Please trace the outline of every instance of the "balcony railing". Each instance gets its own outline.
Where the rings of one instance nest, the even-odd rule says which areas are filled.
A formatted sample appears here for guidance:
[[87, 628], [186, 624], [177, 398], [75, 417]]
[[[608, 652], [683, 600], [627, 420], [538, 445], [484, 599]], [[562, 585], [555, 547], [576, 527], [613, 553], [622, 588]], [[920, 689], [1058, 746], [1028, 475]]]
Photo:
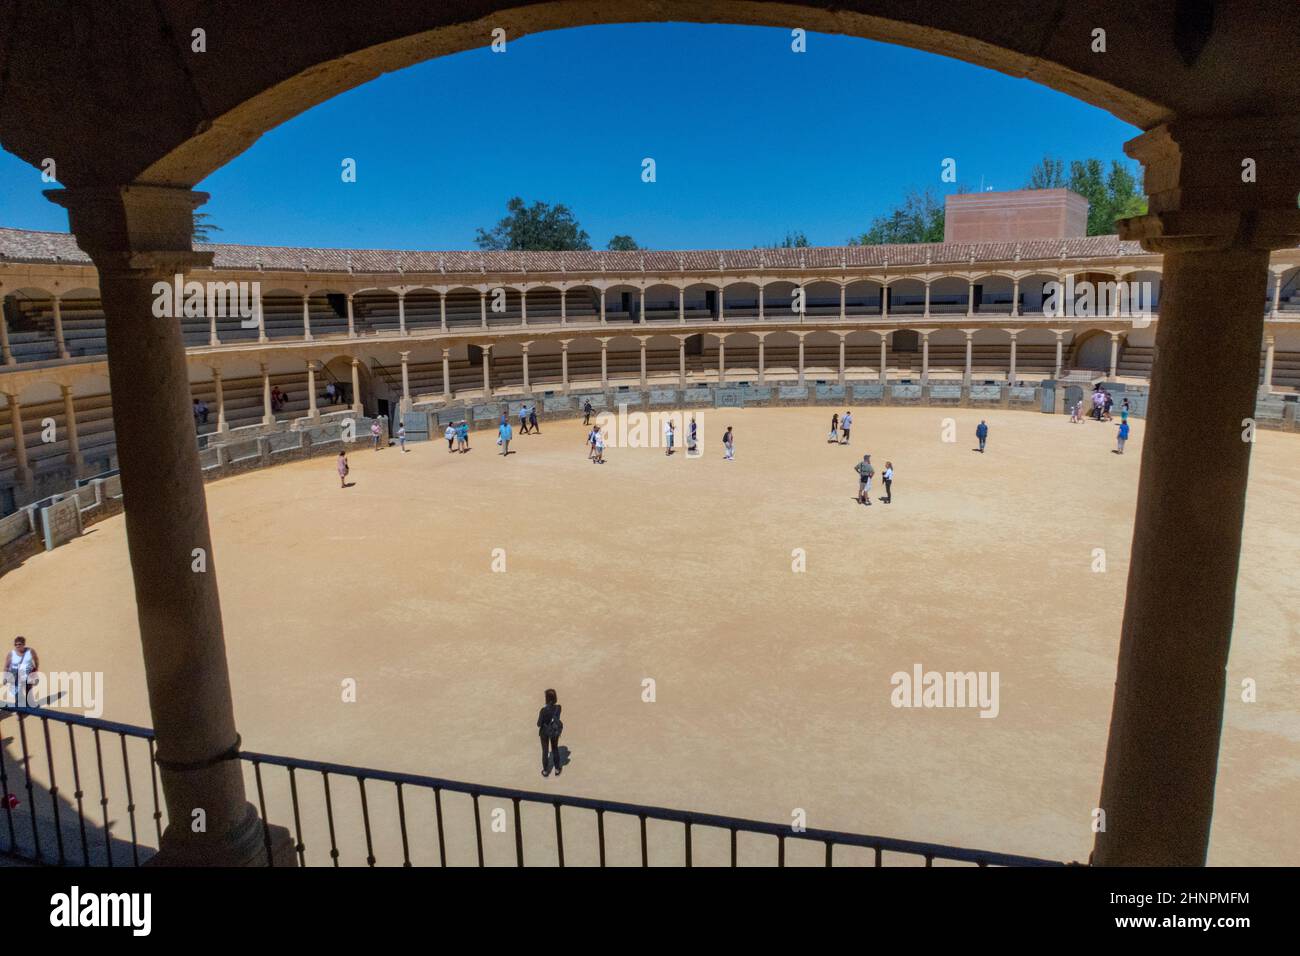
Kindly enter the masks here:
[[[427, 849], [427, 862], [442, 865], [565, 865], [566, 861], [599, 866], [666, 861], [675, 865], [786, 865], [789, 846], [800, 845], [797, 863], [885, 865], [896, 856], [913, 865], [931, 866], [938, 862], [981, 866], [1057, 866], [1058, 861], [876, 836], [817, 829], [651, 806], [474, 784], [445, 779], [242, 751], [252, 798], [256, 799], [269, 849], [272, 823], [289, 824], [299, 865], [391, 864], [418, 865], [417, 844]], [[7, 708], [0, 713], [16, 720], [17, 760], [5, 750], [0, 769], [6, 842], [0, 851], [30, 862], [61, 865], [138, 866], [155, 853], [165, 826], [152, 730], [40, 708]], [[485, 808], [490, 835], [508, 831], [511, 847], [506, 852], [485, 842]], [[71, 779], [74, 803], [64, 796], [57, 782]], [[309, 832], [328, 840], [328, 850], [307, 843]], [[148, 812], [152, 826], [137, 817]], [[508, 825], [502, 811], [512, 808]]]

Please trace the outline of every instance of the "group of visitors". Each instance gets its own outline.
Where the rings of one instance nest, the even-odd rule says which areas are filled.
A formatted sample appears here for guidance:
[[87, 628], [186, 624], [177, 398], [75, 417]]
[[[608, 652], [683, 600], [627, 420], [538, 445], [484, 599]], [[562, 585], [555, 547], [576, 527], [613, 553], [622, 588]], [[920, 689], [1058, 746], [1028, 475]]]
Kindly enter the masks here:
[[540, 430], [538, 420], [536, 402], [530, 407], [526, 404], [522, 404], [519, 410], [520, 434], [526, 434], [534, 433], [540, 435]]
[[462, 420], [458, 422], [449, 422], [444, 432], [444, 436], [447, 442], [449, 453], [464, 453], [470, 451], [469, 440], [469, 425], [467, 420]]
[[593, 464], [605, 464], [604, 454], [606, 443], [603, 430], [597, 425], [591, 425], [587, 436], [588, 458]]
[[846, 410], [842, 418], [836, 412], [832, 417], [830, 431], [827, 437], [827, 443], [849, 444], [853, 419], [851, 410]]
[[[695, 418], [693, 414], [687, 427], [686, 444], [686, 451], [689, 456], [698, 452], [698, 430]], [[670, 419], [665, 422], [664, 429], [664, 443], [666, 456], [670, 456], [674, 453], [676, 440], [676, 428], [674, 422]]]
[[344, 387], [331, 381], [326, 384], [325, 391], [325, 395], [326, 405], [331, 406], [337, 404], [346, 404], [346, 395]]
[[273, 413], [277, 413], [290, 401], [288, 393], [283, 391], [277, 386], [273, 386], [271, 390], [271, 405]]
[[[858, 496], [858, 503], [871, 506], [870, 493], [875, 471], [870, 454], [866, 454], [861, 462], [855, 466], [859, 481]], [[892, 462], [887, 461], [882, 477], [885, 493], [881, 499], [881, 503], [887, 504], [892, 502], [892, 482], [894, 473]]]

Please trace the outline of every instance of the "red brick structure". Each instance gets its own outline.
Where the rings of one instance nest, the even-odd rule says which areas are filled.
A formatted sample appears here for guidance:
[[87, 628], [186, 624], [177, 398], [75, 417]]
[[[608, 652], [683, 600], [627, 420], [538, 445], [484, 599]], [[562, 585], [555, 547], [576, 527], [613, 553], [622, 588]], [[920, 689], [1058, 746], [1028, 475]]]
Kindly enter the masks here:
[[1032, 189], [1015, 191], [956, 194], [946, 196], [945, 229], [944, 242], [1011, 242], [1035, 239], [1060, 239], [1086, 236], [1089, 203], [1083, 196], [1066, 189]]

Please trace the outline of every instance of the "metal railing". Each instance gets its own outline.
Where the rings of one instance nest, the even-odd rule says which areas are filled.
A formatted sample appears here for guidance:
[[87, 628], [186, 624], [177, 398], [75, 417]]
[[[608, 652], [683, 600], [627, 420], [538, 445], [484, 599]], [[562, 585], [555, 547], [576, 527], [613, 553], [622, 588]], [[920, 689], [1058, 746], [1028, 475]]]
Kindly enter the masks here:
[[[482, 866], [504, 863], [565, 866], [578, 853], [581, 865], [610, 866], [612, 857], [643, 866], [662, 860], [687, 867], [702, 863], [786, 865], [788, 844], [810, 845], [823, 866], [836, 865], [836, 851], [856, 850], [863, 864], [884, 867], [887, 853], [930, 867], [937, 861], [978, 866], [1057, 866], [1058, 861], [980, 850], [821, 829], [796, 829], [790, 825], [583, 797], [551, 794], [243, 751], [239, 755], [250, 775], [270, 855], [274, 806], [292, 816], [293, 847], [299, 865], [342, 865], [347, 842], [365, 853], [357, 862], [378, 866], [381, 853], [403, 866], [415, 865], [417, 837], [437, 843], [427, 862], [447, 867], [457, 836], [467, 851], [459, 862]], [[148, 762], [154, 836], [161, 842], [164, 823], [152, 730], [39, 708], [7, 708], [0, 713], [16, 716], [20, 759], [12, 761], [7, 751], [0, 762], [0, 786], [8, 843], [3, 852], [32, 862], [79, 865], [141, 865], [156, 849], [141, 842], [130, 756], [133, 748]], [[510, 849], [485, 844], [484, 801], [500, 801], [489, 810], [489, 833], [512, 836]], [[86, 779], [97, 789], [102, 827], [87, 815]], [[698, 849], [705, 833], [726, 839], [713, 858]], [[75, 807], [60, 796], [59, 772], [71, 774]], [[306, 844], [311, 829], [328, 834], [328, 852]], [[565, 829], [565, 811], [587, 813], [582, 826]], [[544, 821], [524, 826], [530, 808], [541, 808]], [[67, 750], [56, 750], [59, 728], [66, 729]], [[115, 796], [127, 816], [126, 822], [113, 818]], [[649, 839], [648, 823], [672, 825]], [[356, 813], [358, 828], [345, 832], [349, 809]], [[765, 840], [763, 845], [746, 844], [742, 863], [741, 837]], [[94, 773], [85, 768], [87, 747], [93, 746]], [[130, 841], [113, 835], [114, 826], [130, 832]], [[44, 742], [43, 760], [33, 746], [33, 738]], [[615, 842], [612, 828], [632, 837]], [[507, 804], [514, 810], [507, 826], [503, 812]], [[469, 799], [452, 808], [449, 796]], [[25, 793], [26, 807], [9, 799]], [[115, 736], [117, 747], [104, 743]]]

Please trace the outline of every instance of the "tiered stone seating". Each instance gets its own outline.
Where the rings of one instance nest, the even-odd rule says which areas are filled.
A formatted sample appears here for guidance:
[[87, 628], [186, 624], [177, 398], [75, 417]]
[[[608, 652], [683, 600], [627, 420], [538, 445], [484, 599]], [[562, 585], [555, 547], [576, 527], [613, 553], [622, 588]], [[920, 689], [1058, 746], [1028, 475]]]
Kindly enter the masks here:
[[1300, 391], [1300, 352], [1289, 352], [1275, 351], [1272, 381], [1272, 389], [1277, 390]]

